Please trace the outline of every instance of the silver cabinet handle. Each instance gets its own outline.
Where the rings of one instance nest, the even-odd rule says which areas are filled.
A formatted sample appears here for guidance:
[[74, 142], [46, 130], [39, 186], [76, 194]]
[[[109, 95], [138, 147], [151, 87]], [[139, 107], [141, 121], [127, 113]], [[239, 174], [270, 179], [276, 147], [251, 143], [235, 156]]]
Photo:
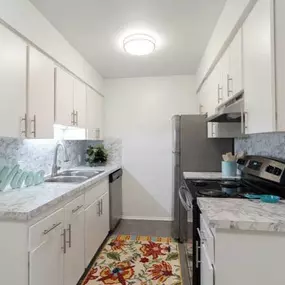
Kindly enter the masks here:
[[26, 138], [27, 136], [27, 128], [28, 124], [27, 115], [26, 113], [22, 119], [21, 117], [21, 122], [24, 122], [24, 130], [21, 131], [21, 133], [25, 135]]
[[71, 247], [71, 237], [72, 239], [71, 234], [71, 225], [70, 223], [67, 230], [69, 234], [69, 239], [67, 243], [68, 243], [70, 249]]
[[96, 128], [95, 131], [95, 137], [96, 139], [100, 139], [100, 128]]
[[215, 125], [216, 127], [215, 123], [212, 122], [211, 125], [211, 131], [213, 139], [215, 136], [216, 138], [216, 132], [214, 130]]
[[101, 204], [101, 215], [103, 215], [103, 200], [101, 198], [100, 202]]
[[97, 211], [98, 216], [101, 216], [101, 204], [99, 200], [97, 203], [98, 209], [98, 213]]
[[76, 111], [75, 115], [76, 113], [76, 124], [78, 127], [78, 111]]
[[71, 124], [74, 125], [75, 125], [75, 111], [73, 110], [71, 114]]
[[244, 112], [244, 129], [247, 130], [248, 128], [248, 112]]
[[33, 124], [33, 131], [31, 131], [31, 134], [33, 134], [33, 137], [36, 138], [36, 116], [35, 114], [32, 121], [31, 119], [31, 124]]
[[72, 214], [74, 214], [75, 213], [83, 207], [83, 205], [81, 205], [72, 210]]
[[49, 229], [43, 231], [43, 235], [46, 235], [47, 234], [56, 228], [60, 225], [61, 225], [61, 222], [60, 222], [56, 224], [52, 224], [54, 225]]
[[199, 261], [199, 251], [201, 247], [200, 248], [199, 243], [200, 242], [196, 241], [196, 266], [197, 270], [199, 267], [199, 263], [200, 265], [201, 261]]
[[229, 98], [231, 93], [232, 95], [233, 91], [233, 90], [230, 89], [230, 82], [234, 83], [233, 82], [233, 77], [232, 79], [228, 73], [227, 75], [227, 95]]
[[223, 87], [221, 87], [218, 83], [218, 104], [220, 104], [223, 100], [221, 96], [220, 95], [220, 91], [223, 91]]
[[201, 234], [204, 232], [199, 230], [201, 229], [197, 228], [197, 231], [199, 236], [202, 243], [206, 242], [207, 239], [205, 238], [204, 234]]
[[62, 234], [63, 238], [63, 245], [62, 250], [63, 248], [63, 253], [66, 254], [66, 230], [64, 229]]

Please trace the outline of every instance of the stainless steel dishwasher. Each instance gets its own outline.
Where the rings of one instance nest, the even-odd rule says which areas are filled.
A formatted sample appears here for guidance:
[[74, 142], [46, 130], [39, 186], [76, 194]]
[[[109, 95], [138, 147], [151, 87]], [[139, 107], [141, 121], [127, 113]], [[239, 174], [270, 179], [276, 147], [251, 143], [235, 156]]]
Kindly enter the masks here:
[[110, 200], [110, 231], [112, 232], [116, 227], [120, 221], [122, 217], [122, 176], [123, 172], [122, 169], [120, 169], [110, 175], [109, 178], [110, 186], [109, 191], [110, 189], [110, 196], [109, 194]]

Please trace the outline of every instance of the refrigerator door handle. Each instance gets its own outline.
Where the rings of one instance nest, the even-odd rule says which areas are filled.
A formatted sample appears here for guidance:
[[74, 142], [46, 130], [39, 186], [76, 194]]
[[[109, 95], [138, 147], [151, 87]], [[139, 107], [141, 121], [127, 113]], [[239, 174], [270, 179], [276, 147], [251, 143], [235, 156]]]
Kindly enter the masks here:
[[[181, 186], [178, 192], [179, 193], [179, 197], [181, 202], [183, 206], [187, 211], [191, 211], [193, 206], [192, 205], [189, 194], [187, 192], [186, 188], [183, 186]], [[185, 196], [185, 200], [184, 198]]]

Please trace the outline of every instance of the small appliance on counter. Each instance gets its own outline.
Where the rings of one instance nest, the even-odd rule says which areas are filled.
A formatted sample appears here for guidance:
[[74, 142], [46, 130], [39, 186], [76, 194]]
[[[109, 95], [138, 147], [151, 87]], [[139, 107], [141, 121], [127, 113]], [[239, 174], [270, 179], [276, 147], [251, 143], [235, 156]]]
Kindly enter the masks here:
[[[190, 246], [186, 247], [189, 249], [188, 255], [192, 259], [188, 261], [192, 263], [190, 276], [192, 276], [192, 285], [200, 285], [200, 255], [199, 250], [201, 242], [198, 231], [200, 230], [200, 210], [197, 204], [197, 197], [222, 198], [255, 199], [259, 199], [262, 201], [272, 203], [278, 203], [279, 199], [285, 199], [285, 161], [258, 156], [246, 156], [243, 158], [238, 159], [237, 163], [242, 170], [240, 179], [239, 177], [230, 179], [225, 177], [221, 179], [212, 180], [204, 179], [185, 179], [182, 191], [183, 195], [180, 196], [181, 202], [187, 211], [190, 211], [193, 217], [193, 222], [191, 230], [193, 239]], [[192, 243], [194, 248], [192, 250]]]

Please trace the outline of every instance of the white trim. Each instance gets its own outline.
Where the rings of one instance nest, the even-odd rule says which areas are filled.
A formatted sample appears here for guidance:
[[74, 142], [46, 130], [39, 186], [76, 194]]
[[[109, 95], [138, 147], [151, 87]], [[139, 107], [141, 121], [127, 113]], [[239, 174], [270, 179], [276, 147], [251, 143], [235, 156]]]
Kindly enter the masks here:
[[122, 216], [122, 219], [129, 220], [139, 220], [156, 221], [173, 221], [173, 218], [171, 217], [154, 217], [138, 216]]

